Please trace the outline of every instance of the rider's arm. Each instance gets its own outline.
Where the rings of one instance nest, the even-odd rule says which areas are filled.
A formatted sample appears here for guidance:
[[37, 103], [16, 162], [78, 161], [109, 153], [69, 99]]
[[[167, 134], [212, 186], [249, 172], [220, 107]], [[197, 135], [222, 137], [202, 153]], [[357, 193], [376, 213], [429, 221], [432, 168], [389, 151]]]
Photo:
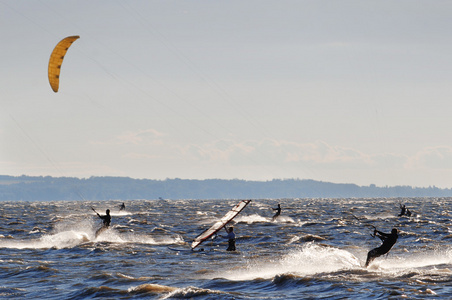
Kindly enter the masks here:
[[378, 237], [383, 241], [387, 239], [387, 237], [391, 234], [387, 234], [383, 232], [376, 230], [375, 230], [377, 234], [375, 235]]

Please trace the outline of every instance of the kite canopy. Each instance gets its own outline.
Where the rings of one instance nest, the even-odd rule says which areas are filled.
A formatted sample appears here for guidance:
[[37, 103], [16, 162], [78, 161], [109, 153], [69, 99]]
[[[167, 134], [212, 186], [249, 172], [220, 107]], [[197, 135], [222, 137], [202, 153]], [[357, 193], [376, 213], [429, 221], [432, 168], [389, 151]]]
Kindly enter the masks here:
[[242, 200], [237, 204], [224, 216], [212, 226], [208, 229], [206, 230], [194, 239], [191, 246], [192, 250], [198, 246], [200, 244], [212, 236], [220, 230], [227, 224], [245, 208], [251, 201], [252, 200]]
[[49, 60], [48, 73], [49, 82], [54, 92], [58, 92], [60, 72], [62, 63], [67, 51], [74, 41], [80, 37], [78, 36], [69, 36], [60, 41], [53, 50]]

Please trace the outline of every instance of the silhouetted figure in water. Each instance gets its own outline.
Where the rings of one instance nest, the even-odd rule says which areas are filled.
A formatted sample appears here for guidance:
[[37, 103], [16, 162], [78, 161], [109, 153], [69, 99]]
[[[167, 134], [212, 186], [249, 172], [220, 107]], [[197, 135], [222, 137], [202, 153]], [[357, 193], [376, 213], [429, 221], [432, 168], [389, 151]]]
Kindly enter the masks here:
[[281, 208], [279, 203], [277, 207], [278, 208], [271, 208], [276, 211], [275, 215], [272, 217], [272, 221], [274, 221], [281, 213]]
[[373, 249], [368, 252], [367, 259], [365, 264], [365, 268], [366, 267], [376, 258], [389, 252], [392, 247], [396, 242], [398, 237], [398, 233], [396, 228], [393, 228], [390, 234], [384, 233], [375, 229], [374, 232], [374, 236], [378, 237], [382, 240], [383, 244], [379, 247]]
[[119, 206], [119, 210], [121, 211], [125, 209], [125, 204], [123, 203]]
[[234, 228], [232, 226], [228, 228], [225, 225], [225, 229], [228, 234], [224, 237], [228, 239], [228, 248], [225, 250], [228, 251], [236, 251], [235, 238]]
[[110, 210], [108, 209], [106, 210], [106, 214], [105, 216], [101, 216], [100, 214], [95, 211], [99, 218], [101, 218], [103, 223], [103, 226], [97, 230], [95, 235], [96, 237], [103, 231], [109, 228], [111, 221]]
[[407, 209], [405, 205], [400, 204], [401, 211], [399, 215], [398, 216], [400, 217], [405, 215], [409, 217], [411, 216], [411, 212], [408, 208]]

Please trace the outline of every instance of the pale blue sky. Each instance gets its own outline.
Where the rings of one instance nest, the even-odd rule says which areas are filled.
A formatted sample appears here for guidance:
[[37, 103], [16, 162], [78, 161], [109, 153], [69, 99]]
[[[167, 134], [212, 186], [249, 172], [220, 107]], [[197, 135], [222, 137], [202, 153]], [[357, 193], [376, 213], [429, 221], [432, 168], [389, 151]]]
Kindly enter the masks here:
[[[452, 68], [451, 1], [166, 1], [32, 1], [0, 0], [0, 96], [0, 173], [7, 175], [98, 176], [124, 176], [154, 179], [176, 178], [199, 179], [211, 178], [265, 180], [290, 178], [311, 179], [342, 183], [452, 187], [452, 149], [451, 128]], [[47, 64], [52, 49], [63, 37], [81, 35], [68, 52], [62, 67], [60, 91], [53, 94], [47, 79]]]

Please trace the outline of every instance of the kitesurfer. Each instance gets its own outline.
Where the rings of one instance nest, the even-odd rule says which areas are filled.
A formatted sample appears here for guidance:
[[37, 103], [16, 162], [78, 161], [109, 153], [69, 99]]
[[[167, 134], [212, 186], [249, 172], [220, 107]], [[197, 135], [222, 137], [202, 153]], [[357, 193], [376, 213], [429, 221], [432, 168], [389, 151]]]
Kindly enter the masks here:
[[405, 205], [400, 204], [401, 211], [399, 215], [398, 216], [400, 217], [404, 215], [408, 216], [409, 217], [411, 216], [411, 212], [408, 208], [407, 209]]
[[277, 206], [277, 208], [271, 208], [276, 211], [275, 215], [272, 217], [272, 221], [276, 221], [275, 220], [281, 213], [281, 208], [279, 203]]
[[398, 237], [398, 232], [396, 228], [393, 228], [390, 234], [384, 233], [375, 229], [374, 230], [374, 236], [375, 236], [379, 237], [382, 241], [383, 242], [381, 246], [373, 249], [368, 252], [367, 259], [365, 265], [366, 268], [370, 263], [372, 261], [376, 258], [389, 252], [389, 251], [396, 242]]
[[106, 215], [102, 216], [93, 209], [95, 211], [99, 218], [101, 218], [103, 223], [103, 226], [96, 231], [96, 238], [100, 233], [100, 232], [104, 230], [109, 228], [111, 222], [111, 218], [110, 211], [108, 208], [106, 211]]
[[225, 229], [228, 234], [224, 237], [228, 239], [228, 249], [227, 247], [226, 251], [236, 251], [235, 238], [235, 234], [233, 230], [234, 230], [233, 226], [228, 227], [228, 229], [225, 225]]
[[123, 202], [119, 207], [119, 209], [120, 211], [125, 209], [125, 205]]

